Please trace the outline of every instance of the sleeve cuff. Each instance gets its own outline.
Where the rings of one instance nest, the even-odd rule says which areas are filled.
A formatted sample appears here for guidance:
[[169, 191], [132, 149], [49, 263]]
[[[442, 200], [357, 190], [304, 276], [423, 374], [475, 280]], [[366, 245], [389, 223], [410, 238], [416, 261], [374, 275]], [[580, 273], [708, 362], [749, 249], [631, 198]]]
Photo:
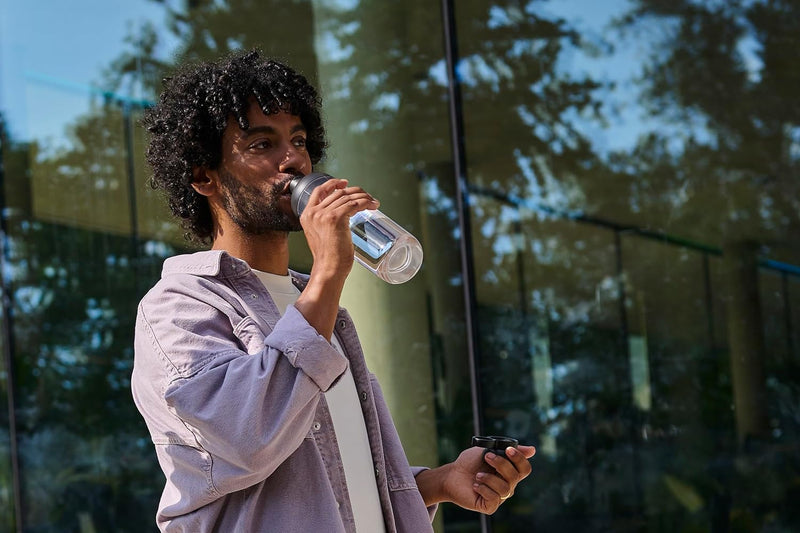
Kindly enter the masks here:
[[308, 323], [305, 318], [294, 306], [289, 305], [283, 317], [276, 324], [274, 329], [265, 339], [265, 344], [282, 352], [292, 366], [301, 370], [312, 379], [323, 392], [327, 391], [347, 369], [348, 363], [347, 359], [340, 353]]
[[[427, 506], [427, 510], [429, 515], [430, 522], [433, 523], [439, 504], [437, 503], [430, 506]], [[430, 469], [427, 467], [410, 466], [413, 475], [415, 479], [417, 475], [421, 472]]]

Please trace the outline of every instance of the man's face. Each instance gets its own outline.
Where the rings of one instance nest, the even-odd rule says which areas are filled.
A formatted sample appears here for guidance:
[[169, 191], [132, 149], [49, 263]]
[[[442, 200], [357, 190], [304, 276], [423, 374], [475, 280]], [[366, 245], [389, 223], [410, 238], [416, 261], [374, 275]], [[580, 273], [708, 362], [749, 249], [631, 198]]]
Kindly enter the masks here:
[[291, 210], [288, 184], [296, 175], [304, 175], [311, 171], [311, 162], [306, 147], [306, 130], [298, 116], [283, 112], [265, 116], [254, 101], [248, 110], [249, 129], [243, 132], [234, 121], [230, 121], [223, 135], [222, 146], [222, 160], [217, 170], [220, 186], [222, 206], [232, 221], [246, 233], [252, 235], [259, 235], [275, 231], [280, 232], [297, 231], [301, 229], [298, 217]]

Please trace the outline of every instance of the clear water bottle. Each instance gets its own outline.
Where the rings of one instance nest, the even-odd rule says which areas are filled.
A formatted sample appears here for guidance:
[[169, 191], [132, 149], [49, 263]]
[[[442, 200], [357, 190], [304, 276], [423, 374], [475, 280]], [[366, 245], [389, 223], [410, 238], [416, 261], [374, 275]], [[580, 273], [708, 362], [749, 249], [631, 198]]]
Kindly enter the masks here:
[[[422, 247], [416, 238], [384, 214], [378, 210], [364, 210], [352, 216], [350, 220], [350, 226], [355, 252], [355, 258], [360, 264], [385, 281], [392, 284], [399, 284], [410, 280], [420, 269], [423, 257]], [[305, 176], [294, 178], [290, 184], [292, 209], [298, 217], [303, 211], [314, 188], [332, 177], [323, 173], [312, 173]]]

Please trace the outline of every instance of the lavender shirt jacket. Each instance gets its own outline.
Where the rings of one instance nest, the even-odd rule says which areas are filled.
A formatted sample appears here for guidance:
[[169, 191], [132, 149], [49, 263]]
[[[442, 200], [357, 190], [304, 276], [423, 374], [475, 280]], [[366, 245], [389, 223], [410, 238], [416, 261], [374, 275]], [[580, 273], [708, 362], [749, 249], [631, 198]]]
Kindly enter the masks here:
[[[413, 477], [422, 469], [410, 469], [376, 378], [368, 371], [353, 323], [345, 309], [339, 311], [334, 331], [347, 357], [342, 356], [291, 305], [282, 318], [266, 290], [246, 263], [218, 250], [172, 257], [165, 262], [161, 279], [139, 304], [135, 336], [135, 358], [132, 379], [133, 398], [149, 429], [166, 482], [156, 518], [162, 532], [353, 532], [354, 528], [350, 499], [359, 495], [348, 493], [330, 414], [323, 394], [350, 366], [361, 402], [387, 532], [429, 532], [436, 507], [426, 508]], [[308, 278], [292, 272], [295, 284], [302, 290]]]

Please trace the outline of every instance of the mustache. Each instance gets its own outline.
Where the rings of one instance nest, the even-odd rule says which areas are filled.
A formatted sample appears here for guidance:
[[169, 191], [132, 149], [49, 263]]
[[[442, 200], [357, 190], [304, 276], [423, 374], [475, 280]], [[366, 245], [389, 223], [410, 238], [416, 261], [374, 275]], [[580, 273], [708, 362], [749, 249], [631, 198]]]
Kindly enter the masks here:
[[289, 193], [289, 185], [291, 181], [298, 177], [302, 177], [304, 174], [300, 172], [288, 172], [289, 177], [273, 185], [273, 192], [278, 194]]

